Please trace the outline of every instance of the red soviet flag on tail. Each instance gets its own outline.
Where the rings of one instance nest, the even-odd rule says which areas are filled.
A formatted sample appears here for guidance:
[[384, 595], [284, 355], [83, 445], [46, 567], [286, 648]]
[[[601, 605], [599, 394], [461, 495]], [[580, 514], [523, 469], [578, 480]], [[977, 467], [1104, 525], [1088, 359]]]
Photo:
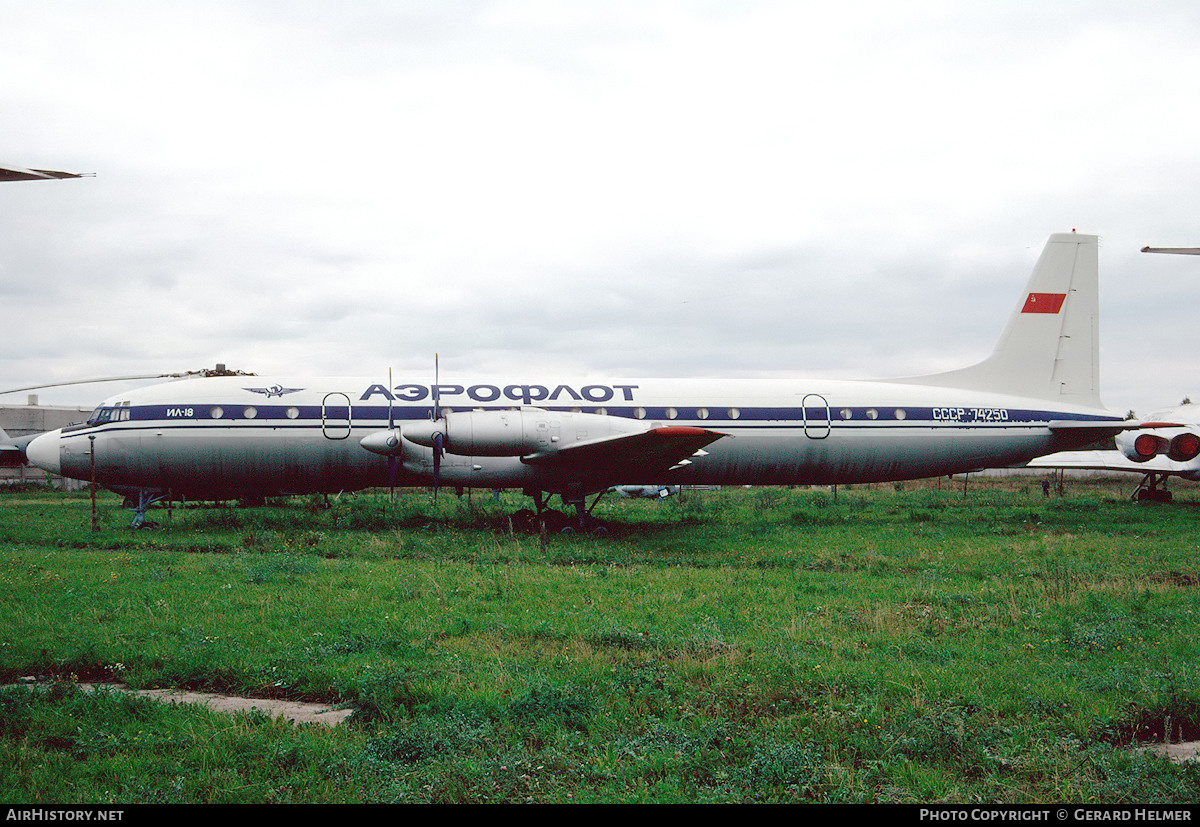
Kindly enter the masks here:
[[1030, 293], [1021, 311], [1023, 313], [1044, 313], [1055, 314], [1060, 311], [1065, 301], [1066, 293]]

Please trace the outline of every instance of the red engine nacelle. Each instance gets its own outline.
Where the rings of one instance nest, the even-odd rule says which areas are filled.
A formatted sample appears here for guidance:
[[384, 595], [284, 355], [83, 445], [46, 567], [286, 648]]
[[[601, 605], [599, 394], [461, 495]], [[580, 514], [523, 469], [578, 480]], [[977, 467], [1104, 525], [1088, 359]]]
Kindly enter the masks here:
[[1171, 439], [1167, 454], [1170, 459], [1176, 461], [1189, 461], [1200, 455], [1200, 436], [1190, 432], [1184, 432]]
[[1133, 443], [1133, 454], [1129, 458], [1138, 462], [1144, 462], [1162, 452], [1166, 441], [1160, 437], [1150, 433], [1142, 433], [1136, 437]]

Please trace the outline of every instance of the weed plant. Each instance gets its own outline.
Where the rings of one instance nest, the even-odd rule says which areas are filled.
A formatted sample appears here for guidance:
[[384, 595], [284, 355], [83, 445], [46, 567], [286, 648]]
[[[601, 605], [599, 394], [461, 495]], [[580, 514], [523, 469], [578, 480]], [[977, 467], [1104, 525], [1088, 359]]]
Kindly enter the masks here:
[[[0, 683], [38, 677], [41, 685], [0, 688], [0, 803], [278, 802], [1191, 802], [1200, 797], [1200, 770], [1138, 749], [1147, 744], [1200, 738], [1200, 649], [1194, 504], [1178, 493], [1174, 505], [1138, 505], [1114, 482], [1070, 482], [1068, 496], [1047, 498], [1029, 482], [973, 479], [874, 486], [687, 491], [666, 501], [602, 500], [593, 513], [610, 524], [607, 537], [514, 533], [508, 515], [527, 504], [513, 493], [431, 497], [425, 492], [274, 500], [257, 509], [198, 503], [153, 512], [158, 529], [133, 531], [117, 497], [102, 495], [94, 532], [87, 497], [35, 490], [0, 492]], [[329, 728], [152, 702], [111, 689], [83, 690], [78, 684], [118, 682], [137, 688], [172, 687], [321, 702], [354, 709], [349, 723]]]

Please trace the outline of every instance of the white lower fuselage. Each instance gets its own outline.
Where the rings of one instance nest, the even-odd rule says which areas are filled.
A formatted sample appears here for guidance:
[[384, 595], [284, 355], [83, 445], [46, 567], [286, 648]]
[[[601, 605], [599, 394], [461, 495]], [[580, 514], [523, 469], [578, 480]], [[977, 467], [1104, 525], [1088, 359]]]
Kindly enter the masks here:
[[[977, 391], [902, 383], [825, 380], [635, 380], [615, 383], [576, 382], [440, 384], [440, 411], [495, 410], [530, 405], [554, 411], [594, 413], [667, 426], [692, 425], [724, 435], [686, 464], [649, 479], [566, 477], [515, 456], [464, 456], [447, 453], [440, 460], [440, 483], [445, 486], [597, 491], [613, 484], [846, 484], [920, 478], [1016, 464], [1096, 438], [1051, 432], [1050, 421], [1117, 419], [1108, 411]], [[433, 383], [397, 383], [390, 389], [369, 379], [271, 378], [238, 376], [169, 382], [122, 394], [103, 403], [92, 423], [45, 435], [29, 447], [29, 458], [40, 467], [114, 488], [154, 489], [192, 498], [353, 490], [368, 487], [430, 485], [433, 478], [433, 450], [409, 443], [395, 462], [364, 449], [359, 440], [380, 430], [434, 417]]]

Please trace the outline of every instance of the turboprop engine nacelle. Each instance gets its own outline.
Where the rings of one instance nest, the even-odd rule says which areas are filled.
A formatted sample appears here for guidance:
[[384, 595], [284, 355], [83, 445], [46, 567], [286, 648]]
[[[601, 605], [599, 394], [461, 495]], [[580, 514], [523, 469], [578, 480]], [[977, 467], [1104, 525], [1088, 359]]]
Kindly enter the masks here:
[[648, 425], [639, 421], [599, 414], [572, 413], [530, 408], [517, 410], [489, 411], [459, 411], [447, 413], [439, 420], [406, 423], [399, 430], [402, 440], [395, 439], [395, 430], [370, 435], [362, 440], [362, 446], [377, 453], [392, 454], [400, 452], [403, 439], [425, 447], [434, 448], [436, 435], [441, 434], [441, 448], [448, 453], [469, 456], [522, 456], [553, 451], [566, 446], [616, 436], [639, 433], [648, 429]]

